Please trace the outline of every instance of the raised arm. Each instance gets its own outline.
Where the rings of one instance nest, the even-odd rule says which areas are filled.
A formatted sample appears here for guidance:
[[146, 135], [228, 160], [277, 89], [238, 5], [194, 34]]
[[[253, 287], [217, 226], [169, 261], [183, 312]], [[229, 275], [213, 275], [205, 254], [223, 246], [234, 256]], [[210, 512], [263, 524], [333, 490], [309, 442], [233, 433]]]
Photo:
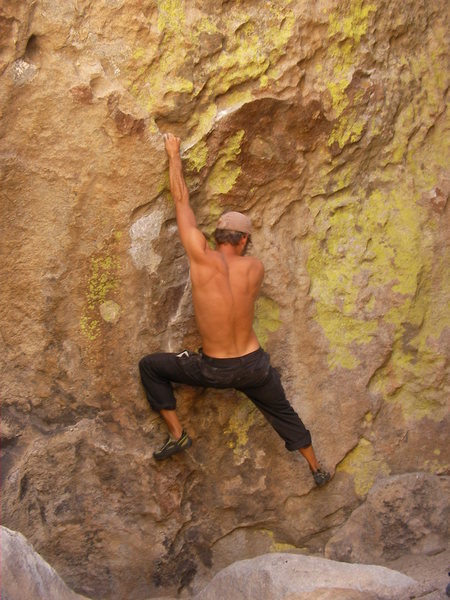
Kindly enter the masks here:
[[181, 241], [190, 259], [199, 260], [204, 256], [207, 248], [207, 244], [206, 239], [197, 226], [195, 216], [189, 202], [189, 193], [184, 179], [180, 154], [180, 138], [176, 137], [173, 134], [169, 133], [164, 135], [166, 151], [169, 159], [169, 176], [171, 193], [175, 204], [177, 224]]

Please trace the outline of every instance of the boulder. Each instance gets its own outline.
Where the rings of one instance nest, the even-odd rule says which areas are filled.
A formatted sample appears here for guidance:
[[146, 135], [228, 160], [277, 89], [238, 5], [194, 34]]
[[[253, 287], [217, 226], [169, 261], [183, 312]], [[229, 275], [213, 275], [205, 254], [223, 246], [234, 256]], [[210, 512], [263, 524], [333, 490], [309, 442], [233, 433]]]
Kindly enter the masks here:
[[10, 530], [2, 525], [1, 530], [1, 597], [6, 600], [89, 600], [89, 599], [72, 591], [64, 582], [56, 572], [33, 548], [22, 534]]
[[331, 538], [325, 547], [325, 553], [328, 558], [343, 561], [365, 563], [378, 563], [396, 559], [404, 555], [413, 553], [433, 555], [443, 551], [448, 547], [449, 500], [450, 494], [450, 478], [437, 476], [425, 473], [408, 473], [380, 480], [371, 489], [365, 502], [353, 512], [347, 521]]
[[320, 600], [340, 598], [344, 600], [362, 599], [379, 600], [405, 599], [411, 597], [417, 584], [412, 578], [384, 567], [341, 563], [318, 557], [275, 553], [234, 563], [216, 575], [203, 591], [195, 596], [195, 600], [215, 600], [229, 598], [236, 600], [248, 600], [252, 599], [265, 600]]

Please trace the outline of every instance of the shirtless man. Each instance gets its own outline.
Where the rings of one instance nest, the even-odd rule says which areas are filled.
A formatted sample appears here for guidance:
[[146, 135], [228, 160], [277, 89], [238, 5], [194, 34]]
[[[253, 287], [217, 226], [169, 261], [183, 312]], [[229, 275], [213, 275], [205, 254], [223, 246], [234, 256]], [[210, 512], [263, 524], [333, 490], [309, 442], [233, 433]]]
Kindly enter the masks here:
[[203, 347], [199, 353], [184, 351], [179, 354], [159, 353], [146, 356], [139, 363], [141, 377], [151, 408], [160, 413], [167, 425], [170, 435], [161, 449], [153, 454], [156, 460], [162, 460], [191, 446], [192, 442], [179, 421], [171, 382], [203, 387], [234, 388], [246, 394], [262, 412], [272, 426], [283, 439], [288, 450], [299, 450], [307, 461], [317, 486], [324, 485], [331, 476], [319, 465], [312, 447], [310, 434], [287, 400], [277, 372], [270, 364], [270, 357], [261, 348], [253, 328], [254, 308], [264, 275], [264, 267], [259, 259], [244, 255], [251, 236], [252, 226], [249, 218], [239, 212], [227, 212], [219, 219], [215, 233], [216, 250], [210, 249], [204, 236], [197, 227], [195, 216], [189, 202], [189, 193], [184, 180], [180, 155], [180, 139], [171, 134], [165, 134], [165, 146], [169, 161], [170, 188], [174, 200], [179, 234], [189, 260], [195, 316]]

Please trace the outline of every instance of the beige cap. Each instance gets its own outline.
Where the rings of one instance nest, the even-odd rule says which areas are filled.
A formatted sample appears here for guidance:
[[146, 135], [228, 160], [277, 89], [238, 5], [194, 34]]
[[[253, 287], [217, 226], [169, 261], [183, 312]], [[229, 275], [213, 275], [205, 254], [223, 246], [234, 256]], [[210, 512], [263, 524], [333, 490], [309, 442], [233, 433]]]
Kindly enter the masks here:
[[232, 211], [223, 214], [219, 219], [217, 225], [217, 229], [226, 229], [239, 232], [250, 234], [252, 233], [252, 224], [250, 219], [245, 215], [239, 212]]

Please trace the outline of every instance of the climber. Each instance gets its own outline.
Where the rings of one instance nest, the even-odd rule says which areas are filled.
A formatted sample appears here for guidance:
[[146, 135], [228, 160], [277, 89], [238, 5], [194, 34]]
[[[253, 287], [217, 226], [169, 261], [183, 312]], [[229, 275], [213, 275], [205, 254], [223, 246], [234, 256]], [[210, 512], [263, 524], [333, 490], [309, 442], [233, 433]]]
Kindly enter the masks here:
[[175, 409], [176, 405], [171, 382], [195, 386], [221, 388], [234, 388], [246, 394], [260, 410], [283, 440], [288, 451], [299, 450], [308, 463], [316, 484], [322, 487], [330, 478], [330, 474], [319, 465], [312, 446], [310, 434], [286, 398], [278, 373], [270, 364], [270, 357], [260, 346], [253, 328], [254, 307], [264, 275], [264, 267], [259, 259], [245, 255], [252, 234], [252, 225], [249, 217], [237, 212], [227, 212], [220, 217], [215, 233], [216, 250], [210, 249], [205, 237], [197, 227], [195, 216], [189, 202], [189, 193], [184, 179], [180, 154], [180, 139], [169, 133], [164, 136], [169, 163], [170, 189], [174, 200], [179, 234], [189, 260], [194, 310], [202, 344], [201, 350], [196, 353], [185, 350], [179, 353], [158, 353], [145, 356], [139, 363], [141, 378], [150, 406], [162, 416], [168, 427], [169, 435], [161, 449], [153, 454], [156, 460], [161, 460], [190, 447], [192, 441], [180, 423]]

